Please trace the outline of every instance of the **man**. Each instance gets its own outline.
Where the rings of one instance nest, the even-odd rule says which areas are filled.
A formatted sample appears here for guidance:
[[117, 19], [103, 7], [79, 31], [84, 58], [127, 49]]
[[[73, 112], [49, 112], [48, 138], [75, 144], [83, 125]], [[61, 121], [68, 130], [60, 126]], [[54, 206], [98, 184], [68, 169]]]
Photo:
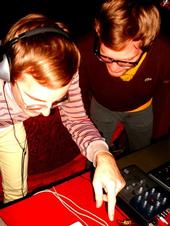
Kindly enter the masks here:
[[170, 72], [170, 68], [167, 60], [170, 56], [169, 46], [170, 47], [169, 40], [159, 34], [160, 26], [160, 14], [155, 0], [108, 0], [103, 3], [99, 9], [95, 21], [95, 35], [89, 35], [81, 40], [78, 45], [82, 56], [80, 71], [80, 85], [82, 90], [85, 106], [93, 121], [106, 140], [108, 145], [112, 146], [112, 135], [119, 122], [123, 122], [128, 138], [130, 150], [136, 150], [144, 147], [150, 144], [153, 131], [153, 115], [152, 104], [156, 93], [169, 80]]

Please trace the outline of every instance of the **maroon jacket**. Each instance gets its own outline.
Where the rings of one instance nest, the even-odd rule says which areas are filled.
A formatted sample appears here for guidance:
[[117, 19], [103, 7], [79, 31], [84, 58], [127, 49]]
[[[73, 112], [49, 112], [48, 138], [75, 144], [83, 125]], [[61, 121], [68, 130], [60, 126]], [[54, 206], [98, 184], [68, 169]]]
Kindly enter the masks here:
[[[140, 67], [135, 75], [132, 80], [127, 82], [123, 81], [119, 78], [112, 77], [108, 73], [105, 64], [99, 61], [93, 53], [93, 45], [94, 39], [93, 34], [88, 34], [87, 36], [83, 37], [78, 44], [81, 54], [80, 77], [80, 86], [82, 90], [83, 99], [86, 107], [87, 111], [89, 110], [90, 96], [93, 95], [98, 102], [102, 105], [111, 110], [116, 111], [129, 111], [134, 109], [146, 103], [149, 99], [153, 97], [154, 116], [155, 122], [159, 124], [159, 127], [161, 127], [160, 120], [164, 120], [166, 125], [163, 130], [167, 130], [170, 123], [169, 116], [170, 115], [166, 116], [166, 112], [170, 112], [170, 107], [169, 103], [170, 97], [170, 40], [164, 36], [159, 36], [152, 45]], [[155, 136], [161, 136], [164, 132], [162, 130], [161, 134], [155, 134]], [[165, 113], [162, 116], [162, 110]], [[156, 131], [161, 128], [155, 128]], [[161, 110], [160, 108], [158, 105], [161, 105]]]

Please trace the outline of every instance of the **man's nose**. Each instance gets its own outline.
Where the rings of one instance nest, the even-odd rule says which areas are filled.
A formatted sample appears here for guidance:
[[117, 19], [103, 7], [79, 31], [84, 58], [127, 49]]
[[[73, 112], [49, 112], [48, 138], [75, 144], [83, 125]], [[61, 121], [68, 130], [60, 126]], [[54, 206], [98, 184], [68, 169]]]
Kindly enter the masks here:
[[118, 62], [113, 62], [108, 65], [113, 69], [111, 70], [114, 70], [120, 69], [120, 66], [116, 63]]

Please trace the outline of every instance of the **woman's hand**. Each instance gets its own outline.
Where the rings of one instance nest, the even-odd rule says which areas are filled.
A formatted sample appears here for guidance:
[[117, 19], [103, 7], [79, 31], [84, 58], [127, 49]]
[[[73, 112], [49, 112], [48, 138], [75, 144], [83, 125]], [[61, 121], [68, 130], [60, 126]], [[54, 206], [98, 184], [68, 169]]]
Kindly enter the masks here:
[[98, 208], [102, 206], [103, 201], [107, 201], [108, 203], [108, 215], [110, 220], [113, 221], [114, 219], [114, 213], [116, 202], [116, 197], [117, 195], [122, 189], [125, 185], [125, 181], [121, 175], [115, 160], [113, 156], [109, 153], [105, 152], [101, 152], [97, 154], [96, 159], [96, 168], [95, 173], [93, 179], [93, 184], [95, 195], [96, 203], [96, 207]]

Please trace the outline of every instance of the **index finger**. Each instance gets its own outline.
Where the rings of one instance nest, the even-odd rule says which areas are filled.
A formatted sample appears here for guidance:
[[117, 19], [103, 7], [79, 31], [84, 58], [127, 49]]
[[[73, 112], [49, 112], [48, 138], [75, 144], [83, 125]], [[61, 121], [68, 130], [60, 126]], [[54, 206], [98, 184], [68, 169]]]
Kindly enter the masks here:
[[114, 220], [114, 216], [116, 203], [116, 191], [114, 192], [113, 186], [112, 188], [108, 189], [107, 197], [108, 201], [108, 214], [110, 221], [113, 221]]

